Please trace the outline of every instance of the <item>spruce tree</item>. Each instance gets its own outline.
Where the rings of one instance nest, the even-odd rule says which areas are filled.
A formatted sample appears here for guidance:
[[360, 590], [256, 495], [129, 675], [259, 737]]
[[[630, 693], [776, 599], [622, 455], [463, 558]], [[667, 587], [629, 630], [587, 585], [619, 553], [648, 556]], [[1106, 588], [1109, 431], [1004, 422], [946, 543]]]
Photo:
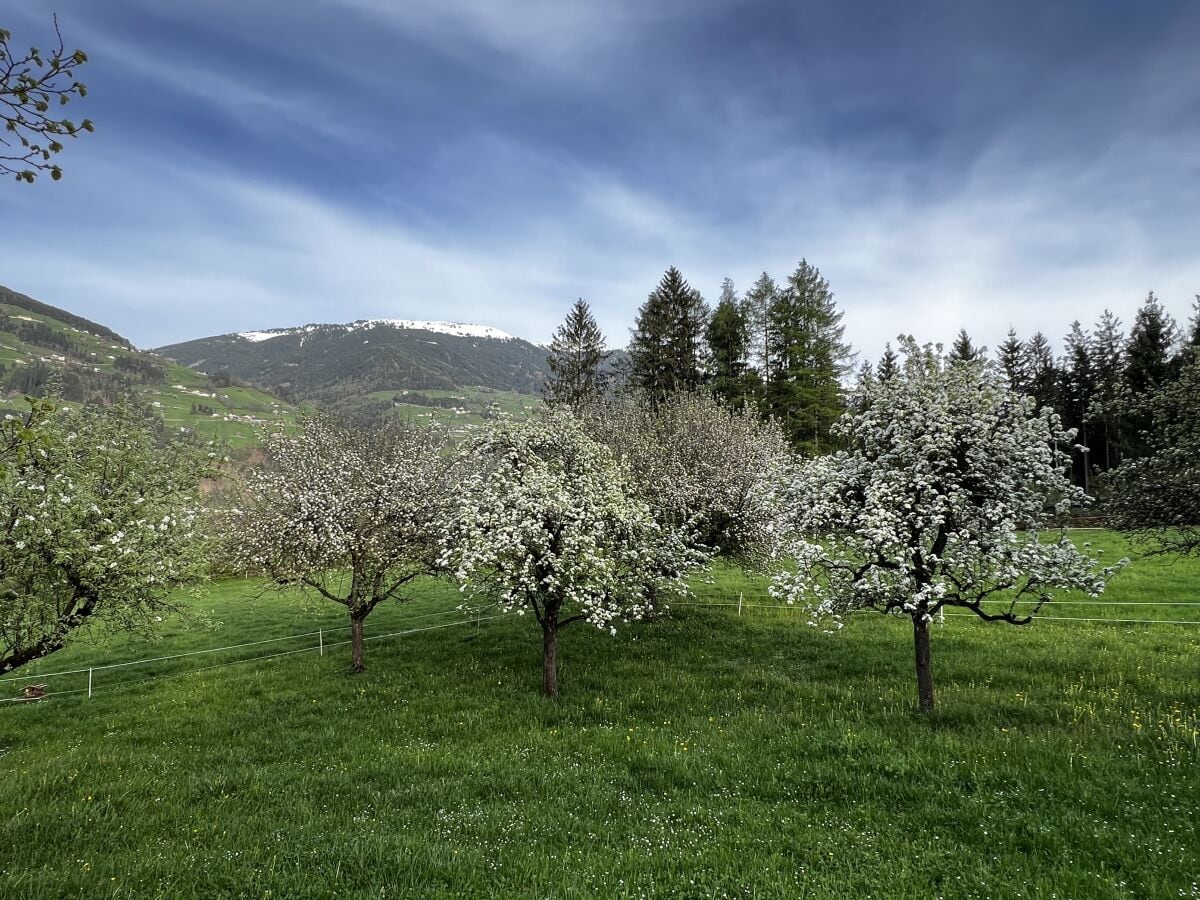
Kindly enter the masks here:
[[1120, 319], [1106, 308], [1092, 330], [1090, 352], [1095, 388], [1089, 416], [1092, 421], [1092, 440], [1096, 447], [1092, 457], [1093, 463], [1107, 472], [1120, 463], [1122, 458], [1121, 431], [1121, 413], [1126, 393], [1124, 378], [1125, 366], [1125, 341]]
[[1124, 443], [1131, 457], [1140, 456], [1149, 450], [1150, 442], [1145, 432], [1153, 422], [1147, 404], [1149, 398], [1163, 388], [1176, 375], [1176, 367], [1172, 358], [1178, 327], [1153, 292], [1150, 292], [1135, 316], [1126, 347], [1125, 384], [1127, 390], [1128, 405], [1124, 419], [1125, 434]]
[[893, 350], [890, 342], [887, 342], [876, 371], [876, 378], [881, 381], [886, 381], [894, 377], [900, 372], [899, 357]]
[[997, 361], [1004, 374], [1010, 389], [1020, 393], [1027, 393], [1029, 380], [1026, 362], [1026, 351], [1025, 344], [1019, 339], [1016, 330], [1010, 327], [1005, 341], [1001, 343], [997, 351]]
[[749, 368], [750, 336], [748, 319], [745, 308], [738, 300], [731, 281], [725, 278], [720, 301], [708, 324], [706, 336], [710, 356], [711, 388], [715, 397], [733, 408], [743, 408], [754, 395], [753, 382], [755, 373]]
[[1074, 453], [1073, 480], [1086, 490], [1090, 490], [1091, 451], [1089, 437], [1090, 411], [1096, 390], [1095, 377], [1092, 366], [1091, 340], [1078, 321], [1074, 321], [1064, 341], [1064, 355], [1061, 367], [1061, 390], [1064, 426], [1077, 430], [1077, 442], [1083, 449]]
[[766, 408], [781, 424], [794, 446], [806, 452], [817, 453], [830, 449], [829, 427], [844, 411], [842, 380], [849, 370], [853, 357], [850, 347], [844, 341], [843, 313], [837, 309], [829, 284], [815, 267], [802, 260], [782, 290], [778, 291], [769, 311], [766, 345], [772, 364], [766, 386]]
[[772, 366], [766, 338], [768, 330], [770, 309], [780, 291], [774, 280], [767, 272], [763, 272], [747, 294], [744, 301], [751, 338], [751, 361], [758, 369], [761, 379], [765, 382], [770, 380]]
[[1189, 327], [1184, 339], [1184, 349], [1193, 348], [1200, 348], [1200, 293], [1195, 298], [1193, 305], [1193, 314], [1189, 321]]
[[969, 363], [974, 362], [982, 358], [985, 352], [984, 348], [976, 348], [965, 328], [960, 328], [951, 348], [949, 358], [950, 362], [962, 362]]
[[1025, 363], [1029, 380], [1027, 391], [1035, 400], [1037, 410], [1046, 407], [1058, 408], [1059, 392], [1059, 375], [1055, 360], [1052, 346], [1043, 333], [1036, 332], [1025, 347]]
[[604, 370], [604, 365], [610, 354], [605, 348], [604, 337], [587, 304], [583, 299], [578, 299], [553, 336], [547, 361], [550, 373], [544, 388], [544, 396], [547, 404], [568, 406], [576, 410], [601, 398], [607, 390], [609, 375]]
[[704, 339], [709, 311], [700, 293], [689, 285], [677, 268], [672, 266], [666, 272], [657, 287], [640, 309], [629, 347], [631, 362], [630, 385], [642, 391], [654, 402], [681, 391], [695, 391], [702, 385], [706, 350]]

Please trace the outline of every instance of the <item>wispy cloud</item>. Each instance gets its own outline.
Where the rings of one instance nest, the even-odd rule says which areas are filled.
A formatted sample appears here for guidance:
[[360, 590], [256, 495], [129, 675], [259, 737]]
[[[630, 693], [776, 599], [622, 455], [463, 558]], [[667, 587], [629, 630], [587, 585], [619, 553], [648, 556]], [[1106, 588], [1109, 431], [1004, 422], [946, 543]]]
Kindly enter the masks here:
[[[0, 195], [11, 220], [25, 224], [8, 238], [1, 282], [110, 324], [145, 346], [221, 332], [373, 316], [475, 320], [545, 340], [577, 295], [590, 300], [611, 340], [624, 343], [638, 306], [671, 263], [711, 297], [726, 274], [747, 287], [763, 269], [783, 278], [803, 256], [823, 269], [846, 313], [849, 339], [871, 358], [899, 331], [946, 342], [961, 325], [993, 347], [1010, 325], [1059, 337], [1075, 317], [1089, 323], [1107, 305], [1128, 321], [1150, 288], [1182, 319], [1200, 283], [1200, 185], [1193, 147], [1200, 145], [1200, 65], [1191, 52], [1200, 14], [1169, 3], [1135, 19], [1098, 23], [1087, 4], [1060, 10], [988, 8], [986, 22], [958, 9], [922, 24], [856, 18], [838, 4], [816, 5], [803, 23], [788, 4], [531, 3], [523, 7], [472, 0], [391, 4], [376, 0], [327, 0], [302, 7], [291, 29], [281, 3], [214, 0], [215, 8], [112, 0], [102, 16], [81, 0], [67, 0], [63, 18], [89, 43], [97, 135], [70, 148], [65, 182]], [[228, 35], [204, 22], [214, 9], [236, 25]]]

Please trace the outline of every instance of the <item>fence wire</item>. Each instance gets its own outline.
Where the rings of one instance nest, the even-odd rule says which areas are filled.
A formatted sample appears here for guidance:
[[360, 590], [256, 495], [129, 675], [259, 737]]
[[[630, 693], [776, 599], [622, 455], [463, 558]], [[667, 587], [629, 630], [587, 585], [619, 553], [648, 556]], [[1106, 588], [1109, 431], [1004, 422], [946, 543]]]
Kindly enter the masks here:
[[[316, 652], [323, 655], [325, 649], [350, 645], [352, 640], [324, 641], [324, 634], [342, 632], [350, 628], [346, 625], [316, 631], [156, 657], [85, 667], [57, 672], [10, 676], [0, 679], [0, 683], [38, 684], [41, 679], [87, 674], [88, 687], [49, 691], [33, 696], [0, 698], [0, 703], [28, 702], [57, 696], [84, 693], [90, 696], [98, 690], [91, 679], [95, 672], [145, 665], [291, 640], [318, 637], [318, 643], [295, 649], [189, 668], [179, 672], [156, 673], [143, 678], [128, 678], [103, 684], [104, 691], [216, 670], [246, 663], [267, 661], [284, 657]], [[435, 616], [457, 615], [454, 621], [440, 623], [364, 637], [364, 643], [389, 639], [424, 632], [459, 626], [474, 625], [501, 617], [505, 612], [481, 617], [477, 612], [495, 607], [487, 606], [458, 610], [450, 610], [410, 617], [407, 621], [414, 621]]]

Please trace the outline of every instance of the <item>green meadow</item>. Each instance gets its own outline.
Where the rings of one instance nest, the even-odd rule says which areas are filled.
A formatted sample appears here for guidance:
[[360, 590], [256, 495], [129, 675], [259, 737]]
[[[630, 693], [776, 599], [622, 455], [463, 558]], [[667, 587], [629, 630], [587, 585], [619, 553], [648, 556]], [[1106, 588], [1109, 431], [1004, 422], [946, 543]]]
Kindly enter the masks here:
[[[581, 625], [563, 634], [559, 700], [540, 698], [540, 635], [529, 617], [455, 611], [461, 597], [443, 582], [427, 581], [409, 603], [378, 609], [368, 621], [367, 673], [351, 677], [339, 609], [242, 581], [215, 582], [187, 600], [191, 619], [165, 622], [157, 640], [84, 641], [0, 684], [0, 699], [35, 681], [63, 694], [37, 702], [0, 704], [0, 897], [1192, 897], [1200, 896], [1200, 626], [1164, 622], [1200, 620], [1200, 605], [1200, 560], [1137, 559], [1112, 582], [1103, 607], [1071, 596], [1024, 629], [953, 616], [935, 628], [933, 654], [939, 706], [931, 716], [916, 715], [911, 626], [873, 614], [858, 615], [836, 634], [811, 626], [801, 610], [774, 608], [762, 580], [720, 567], [662, 620], [623, 627], [615, 637]], [[273, 642], [93, 672], [93, 697], [87, 697], [87, 668], [259, 641]], [[1118, 538], [1085, 533], [1115, 559], [1131, 551]]]

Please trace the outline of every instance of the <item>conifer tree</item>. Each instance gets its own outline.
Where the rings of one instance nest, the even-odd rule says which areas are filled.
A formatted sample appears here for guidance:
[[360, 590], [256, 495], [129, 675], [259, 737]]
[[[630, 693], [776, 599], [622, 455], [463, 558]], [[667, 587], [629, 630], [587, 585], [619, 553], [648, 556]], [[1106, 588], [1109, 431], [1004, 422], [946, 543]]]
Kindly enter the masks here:
[[709, 322], [706, 332], [711, 368], [711, 388], [714, 396], [731, 407], [741, 409], [754, 396], [753, 383], [755, 373], [749, 368], [750, 336], [748, 318], [744, 306], [739, 303], [731, 281], [727, 278], [722, 287], [721, 299]]
[[545, 401], [551, 405], [564, 405], [576, 410], [601, 398], [606, 392], [610, 375], [602, 369], [610, 354], [605, 348], [604, 337], [586, 301], [580, 298], [576, 301], [564, 322], [555, 332], [547, 359], [550, 371], [544, 390]]
[[892, 348], [891, 343], [887, 342], [876, 371], [876, 377], [881, 381], [886, 381], [896, 376], [900, 371], [899, 358]]
[[1073, 480], [1086, 490], [1090, 489], [1090, 472], [1091, 466], [1089, 436], [1090, 411], [1096, 390], [1092, 361], [1090, 338], [1077, 319], [1064, 339], [1065, 351], [1061, 367], [1061, 394], [1063, 405], [1063, 420], [1066, 427], [1077, 431], [1078, 443], [1083, 449], [1074, 454]]
[[779, 289], [772, 277], [765, 270], [745, 296], [745, 305], [751, 337], [751, 362], [757, 366], [761, 380], [765, 382], [770, 380], [772, 367], [766, 336], [768, 331], [770, 309], [776, 298]]
[[1126, 348], [1125, 382], [1128, 393], [1128, 407], [1124, 421], [1125, 431], [1124, 443], [1131, 456], [1140, 456], [1150, 448], [1150, 441], [1145, 433], [1152, 421], [1146, 402], [1176, 375], [1172, 357], [1177, 333], [1176, 323], [1166, 311], [1154, 293], [1150, 292], [1136, 314], [1129, 336]]
[[629, 347], [632, 386], [642, 391], [654, 402], [678, 392], [698, 390], [702, 383], [706, 351], [704, 336], [708, 318], [708, 309], [700, 293], [689, 285], [677, 268], [671, 266], [640, 309]]
[[985, 348], [976, 348], [965, 328], [960, 328], [951, 348], [949, 358], [950, 362], [974, 362], [982, 358], [985, 354]]
[[1016, 330], [1010, 327], [1005, 341], [1001, 343], [997, 351], [997, 361], [1005, 376], [1009, 389], [1022, 394], [1027, 391], [1029, 379], [1026, 364], [1026, 351], [1025, 344], [1019, 339]]
[[844, 338], [843, 313], [837, 309], [829, 284], [815, 267], [802, 260], [782, 290], [778, 291], [768, 314], [767, 347], [773, 365], [766, 386], [766, 409], [779, 421], [795, 447], [816, 454], [830, 448], [829, 428], [844, 411], [842, 380], [849, 370], [853, 355]]
[[1126, 393], [1124, 378], [1125, 364], [1125, 341], [1120, 319], [1109, 310], [1105, 309], [1091, 332], [1091, 365], [1095, 386], [1095, 390], [1089, 415], [1093, 423], [1092, 434], [1093, 444], [1097, 444], [1092, 460], [1106, 472], [1119, 464], [1122, 458], [1121, 431], [1121, 411]]
[[1037, 331], [1026, 345], [1026, 367], [1028, 378], [1027, 393], [1034, 398], [1036, 408], [1052, 407], [1058, 409], [1058, 385], [1059, 377], [1052, 346], [1043, 333]]
[[1193, 314], [1189, 321], [1189, 326], [1188, 331], [1184, 338], [1184, 349], [1191, 348], [1200, 348], [1200, 294], [1196, 294], [1193, 306]]

